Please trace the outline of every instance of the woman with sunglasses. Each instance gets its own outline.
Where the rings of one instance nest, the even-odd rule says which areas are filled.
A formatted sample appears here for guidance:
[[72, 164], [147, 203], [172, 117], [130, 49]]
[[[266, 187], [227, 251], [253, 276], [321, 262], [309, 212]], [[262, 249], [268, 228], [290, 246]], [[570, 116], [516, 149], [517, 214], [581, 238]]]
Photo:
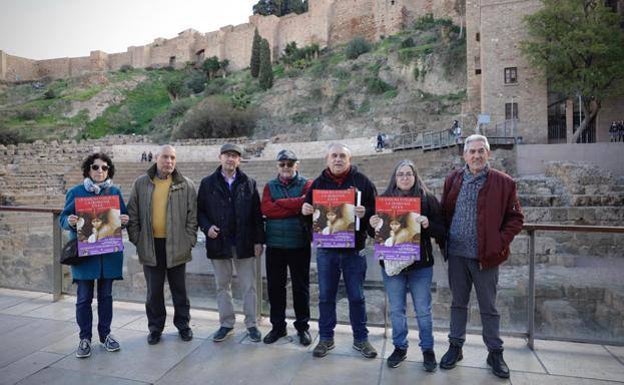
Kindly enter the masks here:
[[[71, 266], [72, 278], [77, 285], [76, 320], [80, 330], [79, 335], [80, 341], [75, 355], [80, 358], [85, 358], [91, 356], [92, 321], [93, 317], [91, 304], [94, 296], [94, 286], [97, 279], [98, 319], [98, 338], [108, 352], [118, 351], [120, 347], [119, 343], [111, 334], [111, 327], [113, 307], [112, 298], [112, 285], [114, 280], [122, 279], [123, 252], [119, 251], [101, 255], [86, 256], [80, 264]], [[107, 195], [118, 195], [121, 213], [120, 218], [121, 225], [126, 225], [129, 219], [120, 189], [112, 184], [115, 168], [109, 156], [103, 153], [96, 153], [87, 157], [82, 164], [83, 182], [73, 187], [67, 191], [65, 205], [60, 217], [61, 227], [70, 232], [70, 238], [77, 238], [77, 225], [79, 218], [76, 214], [75, 205], [75, 198], [82, 197], [91, 197]]]
[[[387, 365], [392, 368], [398, 367], [407, 356], [408, 341], [407, 339], [408, 329], [406, 313], [406, 297], [409, 292], [411, 295], [419, 330], [420, 347], [423, 354], [423, 366], [425, 370], [431, 372], [436, 369], [437, 364], [433, 348], [433, 325], [431, 309], [431, 286], [433, 271], [433, 260], [431, 236], [440, 242], [444, 237], [445, 233], [443, 218], [439, 203], [435, 196], [427, 189], [420, 178], [413, 162], [407, 159], [399, 162], [393, 169], [387, 189], [381, 196], [400, 197], [421, 197], [421, 215], [413, 215], [421, 227], [420, 242], [420, 258], [407, 261], [380, 261], [384, 284], [389, 300], [393, 343], [395, 347], [394, 352], [387, 358]], [[379, 215], [374, 215], [369, 219], [371, 231], [377, 231], [382, 225], [382, 220]]]

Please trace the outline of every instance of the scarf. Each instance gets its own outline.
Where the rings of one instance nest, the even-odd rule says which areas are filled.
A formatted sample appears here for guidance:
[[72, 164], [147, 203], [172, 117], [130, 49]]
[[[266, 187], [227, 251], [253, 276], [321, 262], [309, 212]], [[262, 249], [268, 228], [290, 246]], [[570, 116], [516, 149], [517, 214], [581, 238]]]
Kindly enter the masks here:
[[112, 186], [112, 181], [110, 178], [105, 180], [104, 182], [97, 184], [90, 178], [89, 179], [88, 177], [84, 179], [83, 184], [86, 190], [90, 192], [94, 193], [97, 195], [99, 195], [101, 191], [106, 189]]
[[344, 182], [351, 170], [351, 166], [346, 171], [338, 175], [334, 174], [327, 168], [323, 171], [324, 175], [332, 180], [339, 186], [341, 186]]

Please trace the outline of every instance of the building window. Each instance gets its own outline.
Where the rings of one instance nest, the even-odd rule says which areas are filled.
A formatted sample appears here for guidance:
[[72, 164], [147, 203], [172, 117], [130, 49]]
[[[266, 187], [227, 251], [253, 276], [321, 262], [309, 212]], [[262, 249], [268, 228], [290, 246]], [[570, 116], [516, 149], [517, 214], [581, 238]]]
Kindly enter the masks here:
[[481, 33], [477, 32], [475, 38], [477, 42], [480, 42], [480, 34]]
[[475, 69], [475, 75], [480, 75], [481, 73], [481, 69]]
[[515, 103], [506, 103], [505, 106], [505, 120], [518, 119], [518, 103], [513, 102]]
[[395, 0], [391, 0], [390, 4], [391, 2], [391, 5], [395, 5]]
[[504, 69], [504, 83], [507, 84], [513, 84], [517, 83], [517, 67], [508, 67]]

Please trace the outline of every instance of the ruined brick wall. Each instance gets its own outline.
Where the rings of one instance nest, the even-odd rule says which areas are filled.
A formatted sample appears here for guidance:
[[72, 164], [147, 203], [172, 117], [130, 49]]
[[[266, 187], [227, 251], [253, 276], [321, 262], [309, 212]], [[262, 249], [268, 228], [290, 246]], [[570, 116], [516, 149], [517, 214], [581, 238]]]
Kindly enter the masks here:
[[40, 60], [36, 62], [37, 73], [37, 77], [49, 77], [56, 78], [67, 77], [71, 75], [70, 66], [70, 59], [66, 57], [67, 58], [58, 58], [54, 59]]
[[419, 16], [432, 12], [437, 17], [457, 17], [453, 9], [454, 0], [310, 0], [309, 11], [300, 15], [291, 14], [280, 18], [273, 16], [250, 16], [249, 23], [233, 26], [226, 26], [217, 31], [202, 34], [191, 29], [182, 32], [172, 39], [157, 38], [149, 45], [128, 47], [127, 52], [108, 54], [98, 51], [89, 57], [77, 58], [63, 58], [38, 61], [4, 55], [0, 65], [0, 80], [30, 80], [45, 76], [65, 77], [90, 71], [115, 70], [128, 63], [136, 68], [169, 66], [173, 61], [176, 68], [182, 67], [188, 62], [198, 62], [207, 57], [213, 56], [230, 60], [230, 70], [239, 70], [249, 65], [251, 43], [254, 29], [258, 28], [260, 34], [269, 41], [274, 59], [277, 59], [287, 44], [293, 41], [300, 47], [315, 43], [323, 47], [347, 42], [358, 35], [372, 41], [395, 33]]
[[36, 65], [37, 61], [8, 54], [0, 50], [0, 80], [15, 81], [35, 79], [39, 77]]
[[116, 70], [120, 69], [124, 65], [132, 65], [132, 53], [129, 49], [127, 52], [122, 53], [118, 53], [106, 55], [105, 66], [101, 69], [112, 70]]

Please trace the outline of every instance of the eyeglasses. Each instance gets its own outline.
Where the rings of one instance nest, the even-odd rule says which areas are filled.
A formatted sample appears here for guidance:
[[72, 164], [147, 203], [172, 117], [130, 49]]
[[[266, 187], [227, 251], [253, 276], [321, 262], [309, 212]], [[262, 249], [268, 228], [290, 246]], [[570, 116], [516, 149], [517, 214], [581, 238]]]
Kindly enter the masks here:
[[278, 166], [283, 168], [287, 167], [291, 168], [294, 167], [295, 162], [282, 162], [278, 163]]
[[101, 165], [101, 166], [96, 164], [92, 164], [91, 166], [91, 170], [96, 171], [98, 171], [101, 167], [101, 169], [103, 172], [107, 172], [109, 169], [110, 168], [106, 165]]
[[404, 173], [401, 172], [397, 173], [396, 172], [396, 177], [399, 178], [405, 177], [407, 178], [414, 177], [414, 173], [408, 172]]

